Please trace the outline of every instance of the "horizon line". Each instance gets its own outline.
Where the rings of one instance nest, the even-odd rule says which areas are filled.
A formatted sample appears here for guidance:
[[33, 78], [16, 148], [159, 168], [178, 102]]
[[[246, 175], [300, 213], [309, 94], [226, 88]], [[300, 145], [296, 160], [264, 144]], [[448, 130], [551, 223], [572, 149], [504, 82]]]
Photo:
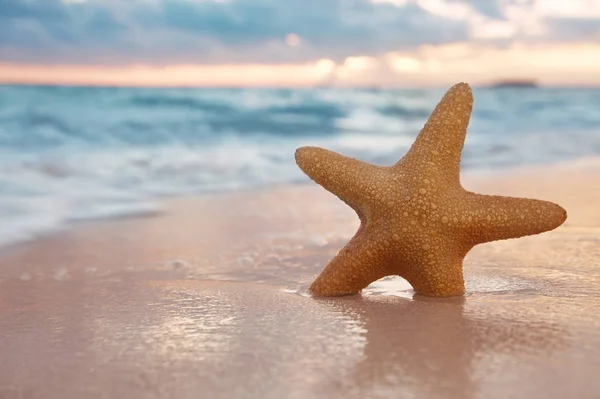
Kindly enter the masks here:
[[[289, 90], [314, 89], [356, 89], [377, 90], [400, 89], [445, 89], [454, 83], [429, 85], [407, 84], [359, 84], [353, 85], [349, 84], [327, 85], [262, 85], [250, 86], [252, 85], [233, 85], [229, 86], [221, 85], [213, 85], [191, 84], [187, 85], [135, 84], [108, 84], [80, 83], [22, 82], [0, 81], [0, 87], [39, 87], [62, 88], [97, 88], [120, 89], [222, 89], [233, 90], [248, 89]], [[551, 89], [555, 88], [562, 89], [578, 88], [587, 89], [600, 89], [600, 83], [580, 84], [547, 84], [536, 82], [531, 82], [535, 85], [526, 87], [499, 87], [495, 85], [506, 83], [507, 79], [499, 79], [485, 83], [480, 82], [473, 84], [467, 82], [472, 88], [499, 89], [505, 88], [532, 89]], [[522, 80], [530, 81], [527, 78]]]

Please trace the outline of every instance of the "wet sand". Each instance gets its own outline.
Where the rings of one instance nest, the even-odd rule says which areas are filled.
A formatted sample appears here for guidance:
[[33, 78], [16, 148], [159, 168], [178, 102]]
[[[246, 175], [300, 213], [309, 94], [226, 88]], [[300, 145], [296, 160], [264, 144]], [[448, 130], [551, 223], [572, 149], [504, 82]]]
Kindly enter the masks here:
[[241, 193], [200, 196], [169, 201], [164, 213], [143, 218], [86, 223], [0, 252], [0, 399], [8, 398], [431, 398], [600, 398], [600, 207], [600, 162], [592, 161], [581, 164], [530, 168], [493, 174], [472, 172], [462, 179], [466, 188], [481, 192], [534, 197], [554, 201], [567, 208], [569, 219], [558, 230], [538, 236], [481, 245], [468, 255], [464, 265], [468, 294], [465, 298], [438, 300], [414, 297], [405, 281], [394, 279], [376, 282], [360, 296], [332, 299], [312, 299], [301, 293], [359, 225], [352, 212], [326, 191], [312, 185], [279, 187]]

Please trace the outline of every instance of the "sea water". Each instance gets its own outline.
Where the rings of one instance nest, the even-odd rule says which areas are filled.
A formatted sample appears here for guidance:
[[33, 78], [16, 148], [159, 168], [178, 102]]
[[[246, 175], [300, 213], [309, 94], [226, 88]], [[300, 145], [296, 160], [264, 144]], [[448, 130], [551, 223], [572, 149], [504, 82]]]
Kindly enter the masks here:
[[[303, 145], [321, 146], [380, 165], [391, 165], [407, 151], [432, 110], [443, 94], [444, 89], [400, 89], [388, 90], [352, 89], [176, 89], [0, 86], [0, 245], [28, 239], [78, 220], [139, 215], [160, 211], [160, 198], [166, 196], [244, 189], [275, 184], [306, 182], [307, 178], [294, 163], [294, 149]], [[600, 154], [600, 89], [552, 88], [474, 89], [475, 106], [463, 154], [462, 167], [468, 169], [487, 169], [535, 163], [550, 163]]]

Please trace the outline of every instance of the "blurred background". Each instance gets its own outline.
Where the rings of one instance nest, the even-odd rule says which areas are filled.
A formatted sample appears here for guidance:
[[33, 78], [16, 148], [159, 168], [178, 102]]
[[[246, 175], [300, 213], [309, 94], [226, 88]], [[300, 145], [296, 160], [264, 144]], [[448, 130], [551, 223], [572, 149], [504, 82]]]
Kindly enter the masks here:
[[600, 0], [121, 0], [0, 0], [0, 245], [27, 239], [79, 220], [147, 214], [160, 210], [160, 197], [248, 188], [307, 181], [293, 161], [294, 149], [301, 145], [319, 145], [378, 164], [392, 164], [404, 154], [447, 87], [464, 80], [475, 87], [475, 106], [463, 157], [464, 169], [495, 169], [529, 164], [566, 162], [600, 153]]

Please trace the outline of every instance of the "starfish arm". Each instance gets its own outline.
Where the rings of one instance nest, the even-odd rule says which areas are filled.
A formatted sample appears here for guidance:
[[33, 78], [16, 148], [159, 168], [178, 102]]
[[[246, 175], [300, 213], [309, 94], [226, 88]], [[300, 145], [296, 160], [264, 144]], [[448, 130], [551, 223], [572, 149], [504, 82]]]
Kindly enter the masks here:
[[515, 238], [542, 233], [556, 228], [562, 224], [567, 218], [566, 210], [558, 205], [551, 202], [532, 199], [485, 195], [468, 193], [466, 197], [465, 206], [466, 211], [462, 213], [460, 220], [468, 225], [467, 229], [470, 233], [473, 244], [477, 244], [497, 240]]
[[431, 250], [424, 252], [420, 254], [420, 259], [415, 260], [412, 267], [401, 274], [413, 287], [416, 294], [433, 297], [450, 297], [463, 295], [465, 291], [463, 273], [463, 259], [469, 249], [459, 246], [452, 246], [442, 242], [434, 243], [435, 251]]
[[389, 253], [382, 244], [374, 241], [372, 237], [368, 238], [363, 225], [352, 239], [330, 262], [308, 289], [314, 296], [339, 296], [357, 294], [372, 282], [391, 274]]
[[469, 85], [465, 83], [460, 83], [450, 88], [436, 107], [407, 154], [396, 165], [433, 173], [444, 177], [448, 180], [458, 183], [459, 179], [459, 170], [462, 151], [473, 104], [473, 96]]
[[366, 191], [374, 171], [377, 167], [356, 159], [344, 156], [329, 150], [316, 147], [301, 147], [296, 150], [295, 158], [298, 165], [312, 180], [319, 184], [356, 210], [359, 215], [362, 215], [361, 206], [364, 203]]

